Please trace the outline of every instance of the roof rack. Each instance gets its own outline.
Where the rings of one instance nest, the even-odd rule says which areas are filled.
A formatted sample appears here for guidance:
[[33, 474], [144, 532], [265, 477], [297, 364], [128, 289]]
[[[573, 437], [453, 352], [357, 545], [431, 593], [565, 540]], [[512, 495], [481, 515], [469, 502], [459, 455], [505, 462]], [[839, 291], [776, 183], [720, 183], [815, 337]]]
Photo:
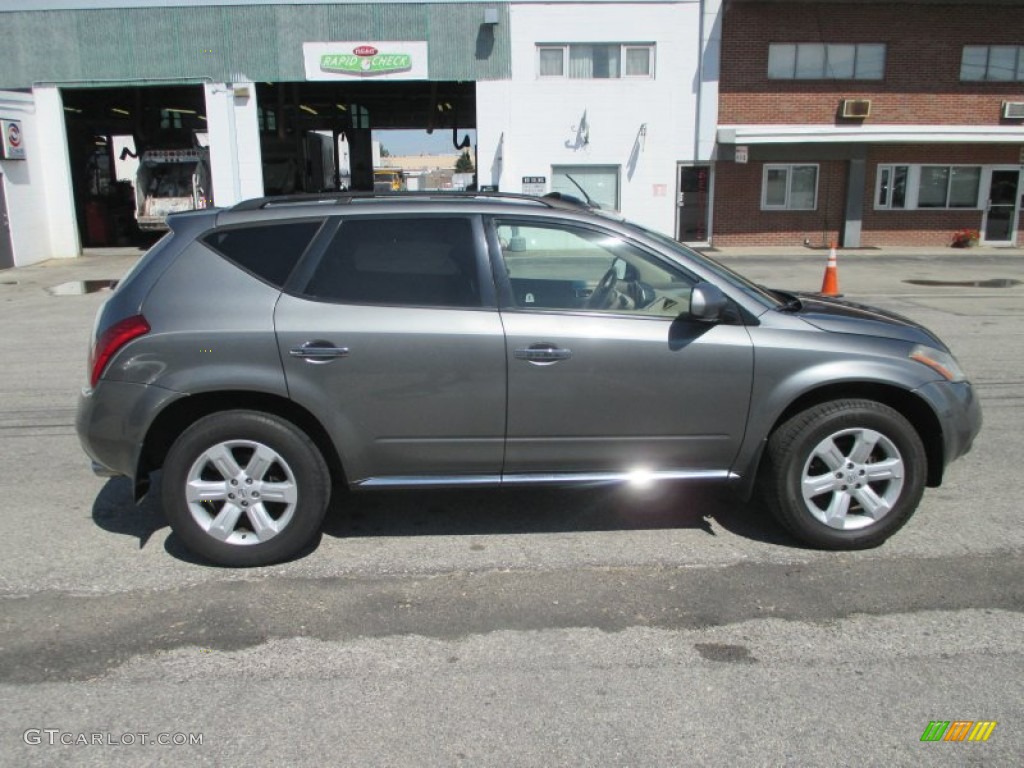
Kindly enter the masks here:
[[585, 202], [572, 196], [554, 192], [541, 196], [502, 192], [462, 191], [416, 191], [390, 192], [349, 191], [343, 192], [296, 194], [255, 198], [243, 201], [231, 207], [230, 211], [248, 211], [287, 205], [347, 205], [356, 200], [382, 199], [441, 200], [456, 198], [463, 199], [507, 200], [512, 201], [530, 202], [556, 209], [586, 209], [591, 207]]

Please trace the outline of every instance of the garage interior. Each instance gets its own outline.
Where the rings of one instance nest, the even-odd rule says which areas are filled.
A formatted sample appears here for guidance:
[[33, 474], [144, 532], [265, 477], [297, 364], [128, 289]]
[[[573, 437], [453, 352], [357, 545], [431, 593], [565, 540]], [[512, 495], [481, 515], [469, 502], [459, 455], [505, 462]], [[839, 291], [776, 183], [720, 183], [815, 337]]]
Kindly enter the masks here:
[[[469, 147], [467, 132], [476, 128], [475, 82], [426, 81], [389, 81], [385, 82], [328, 82], [256, 83], [256, 90], [265, 194], [272, 195], [352, 189], [373, 190], [372, 131], [405, 129], [451, 132], [453, 153]], [[141, 231], [136, 220], [137, 159], [147, 150], [196, 150], [201, 158], [208, 151], [204, 93], [201, 85], [62, 89], [76, 215], [83, 247], [148, 246], [161, 232]], [[349, 169], [344, 168], [338, 142], [341, 137], [348, 145]], [[212, 201], [212, 190], [204, 189], [202, 194]]]

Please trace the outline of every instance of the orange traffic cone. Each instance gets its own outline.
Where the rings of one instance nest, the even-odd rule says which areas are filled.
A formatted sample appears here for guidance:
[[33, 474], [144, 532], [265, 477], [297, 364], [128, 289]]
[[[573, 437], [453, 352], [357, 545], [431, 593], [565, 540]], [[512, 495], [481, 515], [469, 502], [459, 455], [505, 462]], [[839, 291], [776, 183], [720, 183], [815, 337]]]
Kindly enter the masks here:
[[841, 295], [839, 291], [836, 242], [831, 243], [829, 256], [820, 293], [824, 296], [835, 297]]

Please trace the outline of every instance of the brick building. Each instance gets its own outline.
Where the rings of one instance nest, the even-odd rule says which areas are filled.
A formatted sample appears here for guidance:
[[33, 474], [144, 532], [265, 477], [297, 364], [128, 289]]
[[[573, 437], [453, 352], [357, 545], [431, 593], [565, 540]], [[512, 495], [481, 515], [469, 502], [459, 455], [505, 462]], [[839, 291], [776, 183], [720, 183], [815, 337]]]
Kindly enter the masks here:
[[1020, 217], [1024, 182], [1024, 2], [991, 0], [880, 2], [773, 2], [769, 0], [730, 0], [723, 7], [719, 113], [714, 182], [713, 242], [720, 245], [824, 245], [834, 239], [846, 247], [888, 245], [949, 245], [955, 229], [979, 229], [981, 242], [996, 245], [1021, 244]]

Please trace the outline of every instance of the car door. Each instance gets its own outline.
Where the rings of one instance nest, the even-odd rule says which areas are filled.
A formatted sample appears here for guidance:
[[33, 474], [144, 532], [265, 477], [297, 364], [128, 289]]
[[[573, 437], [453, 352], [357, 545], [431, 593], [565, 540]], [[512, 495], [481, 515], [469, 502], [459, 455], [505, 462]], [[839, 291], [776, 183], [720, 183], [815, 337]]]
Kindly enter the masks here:
[[687, 317], [689, 295], [697, 279], [678, 264], [600, 227], [561, 220], [513, 219], [490, 220], [490, 243], [501, 285], [501, 314], [507, 341], [508, 419], [504, 480], [528, 480], [544, 474], [581, 473], [602, 477], [656, 474], [725, 477], [742, 441], [749, 406], [754, 356], [750, 336], [734, 311], [731, 319], [709, 324]]
[[346, 476], [350, 483], [392, 485], [498, 480], [503, 456], [506, 392], [503, 330], [497, 310], [480, 219], [467, 216], [382, 216], [346, 217], [318, 254], [312, 253], [279, 301], [275, 314], [276, 332], [291, 398], [315, 414], [341, 451]]

